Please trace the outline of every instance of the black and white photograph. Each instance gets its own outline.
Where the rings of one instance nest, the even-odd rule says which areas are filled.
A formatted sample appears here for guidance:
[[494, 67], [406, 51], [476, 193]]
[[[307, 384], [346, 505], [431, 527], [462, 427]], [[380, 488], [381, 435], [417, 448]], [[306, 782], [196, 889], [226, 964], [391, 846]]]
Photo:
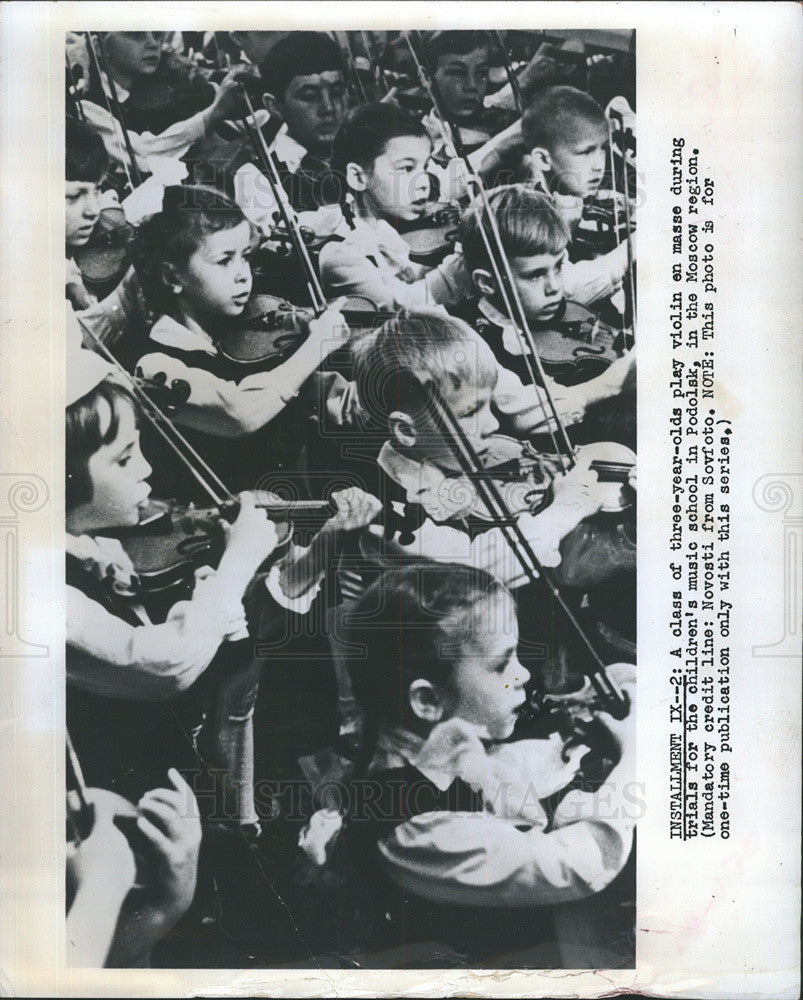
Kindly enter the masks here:
[[88, 967], [633, 968], [636, 828], [641, 803], [635, 786], [636, 628], [636, 40], [634, 30], [181, 31], [72, 31], [66, 36], [65, 231], [68, 356], [66, 423], [67, 935], [71, 962]]

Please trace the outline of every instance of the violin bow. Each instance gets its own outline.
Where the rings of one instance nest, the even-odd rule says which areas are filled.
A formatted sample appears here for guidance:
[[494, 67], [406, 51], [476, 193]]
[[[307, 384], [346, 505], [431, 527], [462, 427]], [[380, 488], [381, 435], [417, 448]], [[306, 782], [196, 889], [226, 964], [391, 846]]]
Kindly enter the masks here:
[[140, 406], [144, 416], [173, 452], [181, 461], [215, 505], [219, 506], [237, 499], [158, 405], [125, 369], [98, 336], [76, 315], [80, 325], [95, 343], [97, 352], [113, 365], [118, 376]]
[[358, 69], [351, 38], [351, 33], [348, 31], [334, 32], [340, 44], [341, 50], [346, 58], [348, 70], [349, 88], [361, 103], [365, 104], [369, 103], [370, 99], [366, 91]]
[[246, 106], [250, 120], [246, 119], [246, 127], [255, 153], [269, 184], [296, 253], [304, 269], [308, 292], [314, 313], [318, 316], [327, 309], [327, 301], [322, 289], [319, 278], [300, 230], [297, 216], [282, 185], [275, 159], [268, 147], [260, 128], [256, 125], [255, 110], [245, 87], [241, 84], [241, 95]]
[[[122, 136], [125, 149], [129, 159], [129, 165], [123, 160], [123, 165], [132, 191], [142, 183], [142, 178], [131, 143], [129, 134], [124, 119], [124, 115], [119, 100], [115, 83], [109, 69], [101, 40], [96, 50], [90, 33], [88, 31], [84, 33], [89, 54], [94, 64], [98, 77], [99, 84], [106, 103], [107, 110], [112, 120], [119, 128]], [[104, 75], [108, 84], [109, 94], [107, 94], [103, 84]]]
[[622, 718], [626, 715], [629, 707], [627, 699], [607, 674], [605, 664], [582, 625], [563, 596], [550, 571], [542, 565], [505, 501], [490, 473], [485, 470], [470, 441], [437, 386], [430, 382], [424, 384], [411, 372], [405, 371], [402, 377], [408, 377], [424, 393], [426, 412], [431, 416], [439, 435], [449, 447], [464, 473], [470, 477], [489, 513], [499, 525], [510, 549], [524, 571], [530, 583], [545, 587], [572, 631], [580, 642], [588, 660], [588, 668], [585, 672], [606, 710], [615, 717]]
[[[623, 117], [621, 113], [613, 108], [609, 108], [608, 117], [610, 167], [614, 192], [614, 211], [617, 248], [620, 244], [618, 233], [619, 224], [616, 197], [616, 176], [614, 146], [614, 135], [617, 131], [621, 133], [622, 139], [621, 157], [622, 161], [622, 193], [624, 204], [626, 235], [628, 286], [631, 305], [633, 328], [636, 324], [636, 302], [631, 230], [631, 214], [628, 171], [627, 143]], [[619, 130], [613, 126], [618, 120]]]
[[520, 118], [523, 113], [524, 109], [522, 97], [517, 75], [515, 73], [510, 62], [508, 51], [499, 30], [490, 30], [488, 32], [502, 57], [508, 81], [509, 82], [515, 103], [516, 112]]
[[68, 780], [71, 774], [79, 804], [77, 814], [73, 815], [69, 802], [67, 806], [69, 818], [74, 829], [76, 837], [79, 842], [87, 837], [91, 831], [93, 816], [93, 807], [88, 801], [86, 784], [78, 757], [75, 751], [69, 732], [65, 728], [66, 742], [66, 765]]
[[[480, 202], [483, 210], [478, 215], [478, 227], [494, 272], [494, 276], [520, 343], [523, 357], [536, 391], [540, 387], [544, 392], [537, 395], [556, 451], [565, 472], [564, 456], [570, 469], [575, 463], [574, 450], [551, 394], [534, 338], [525, 314], [508, 259], [484, 183], [466, 153], [459, 137], [459, 128], [454, 128], [445, 111], [443, 101], [431, 71], [424, 66], [424, 45], [420, 58], [412, 41], [411, 32], [406, 32], [405, 37], [420, 78], [432, 101], [435, 112], [440, 120], [447, 141], [466, 167], [468, 182], [475, 191], [474, 210]], [[548, 403], [560, 441], [559, 446], [545, 404]]]

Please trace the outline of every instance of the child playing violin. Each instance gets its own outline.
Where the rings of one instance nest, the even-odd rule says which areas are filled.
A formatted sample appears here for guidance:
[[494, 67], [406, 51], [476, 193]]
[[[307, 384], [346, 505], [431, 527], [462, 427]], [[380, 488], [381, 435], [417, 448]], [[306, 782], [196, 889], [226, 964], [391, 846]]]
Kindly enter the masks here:
[[327, 227], [331, 237], [319, 254], [321, 278], [326, 293], [365, 296], [380, 307], [458, 303], [471, 288], [459, 254], [452, 254], [433, 270], [411, 262], [409, 246], [395, 227], [421, 219], [430, 199], [431, 179], [426, 169], [433, 149], [424, 126], [391, 104], [374, 103], [363, 106], [351, 112], [335, 136], [332, 169], [342, 185], [340, 208], [320, 211], [327, 216]]
[[[229, 532], [217, 570], [199, 570], [191, 599], [177, 603], [162, 624], [153, 624], [141, 602], [135, 568], [120, 543], [108, 535], [137, 525], [151, 489], [148, 480], [151, 469], [140, 448], [137, 407], [126, 389], [111, 377], [111, 366], [93, 352], [78, 350], [72, 373], [67, 410], [67, 636], [68, 722], [90, 783], [106, 788], [131, 779], [140, 784], [183, 757], [181, 743], [174, 744], [173, 701], [202, 677], [227, 641], [247, 635], [249, 623], [259, 632], [270, 615], [269, 607], [306, 612], [316, 597], [333, 535], [367, 525], [379, 507], [371, 498], [333, 495], [338, 509], [306, 550], [296, 546], [262, 578], [254, 575], [277, 545], [277, 531], [247, 492], [240, 495], [240, 512]], [[253, 738], [251, 726], [260, 666], [249, 647], [239, 659], [226, 653], [227, 672], [220, 684], [213, 742], [216, 756], [236, 793], [235, 820], [244, 825], [256, 823], [253, 795]], [[242, 601], [248, 587], [249, 622]]]
[[[293, 208], [300, 212], [314, 211], [329, 200], [323, 192], [331, 179], [331, 160], [334, 137], [347, 111], [346, 73], [339, 47], [330, 37], [320, 32], [298, 31], [278, 40], [260, 63], [264, 110], [257, 112], [283, 123], [269, 145], [276, 159], [279, 176]], [[269, 183], [255, 163], [248, 149], [231, 166], [235, 197], [250, 221], [267, 233], [272, 226], [277, 208]]]
[[[630, 854], [635, 816], [627, 811], [629, 783], [635, 778], [634, 711], [620, 721], [598, 706], [587, 706], [614, 746], [617, 760], [608, 770], [610, 783], [593, 792], [573, 780], [586, 746], [569, 749], [557, 732], [545, 739], [504, 743], [514, 730], [530, 675], [517, 658], [518, 634], [514, 599], [501, 583], [483, 570], [455, 565], [421, 564], [387, 570], [350, 609], [347, 634], [357, 654], [350, 663], [354, 691], [365, 714], [367, 775], [356, 784], [343, 827], [334, 845], [315, 845], [318, 859], [328, 854], [351, 883], [340, 890], [355, 893], [359, 945], [348, 957], [363, 966], [395, 967], [448, 966], [528, 968], [571, 966], [571, 956], [556, 950], [556, 925], [575, 904], [605, 888], [622, 870]], [[610, 674], [632, 696], [633, 668], [621, 663]], [[543, 801], [564, 790], [564, 795], [551, 818]], [[604, 946], [607, 927], [598, 927], [594, 944]], [[301, 844], [312, 854], [308, 830]], [[586, 690], [577, 699], [590, 703]]]
[[[185, 185], [165, 188], [162, 210], [142, 223], [136, 240], [135, 259], [147, 301], [158, 317], [151, 330], [148, 347], [138, 361], [145, 378], [165, 373], [169, 382], [180, 378], [190, 385], [189, 399], [175, 412], [175, 420], [192, 444], [232, 491], [257, 486], [264, 474], [294, 465], [303, 441], [305, 417], [292, 403], [305, 381], [329, 354], [348, 339], [348, 328], [335, 306], [310, 323], [307, 337], [285, 361], [283, 353], [267, 351], [262, 365], [247, 365], [226, 355], [227, 333], [236, 327], [249, 302], [253, 282], [249, 259], [254, 240], [253, 231], [237, 204], [215, 189]], [[194, 500], [197, 489], [174, 465], [159, 468], [159, 489], [165, 494]]]
[[[544, 89], [529, 101], [520, 124], [524, 143], [530, 154], [534, 183], [551, 196], [559, 213], [566, 222], [573, 239], [582, 219], [585, 205], [599, 193], [608, 168], [609, 128], [603, 109], [586, 93], [568, 85]], [[567, 295], [586, 305], [609, 298], [621, 288], [628, 266], [627, 243], [623, 240], [616, 248], [590, 261], [576, 260], [566, 274]], [[575, 259], [570, 243], [569, 254]]]
[[[125, 128], [139, 170], [150, 173], [148, 158], [153, 156], [183, 158], [192, 147], [203, 140], [228, 118], [236, 116], [239, 106], [241, 68], [232, 69], [218, 86], [212, 85], [192, 62], [163, 47], [166, 32], [102, 32], [92, 36], [92, 44], [100, 48], [104, 64], [100, 74], [95, 60], [87, 53], [90, 70], [87, 87], [81, 100], [81, 109], [89, 124], [100, 134], [113, 161], [129, 166], [128, 155], [120, 136], [121, 125]], [[115, 121], [116, 110], [111, 99], [112, 86], [125, 121], [121, 123]], [[107, 68], [112, 80], [111, 86], [105, 74]]]
[[[399, 372], [410, 372], [422, 383], [434, 382], [480, 458], [488, 452], [502, 420], [523, 434], [527, 426], [549, 427], [550, 420], [539, 392], [533, 386], [523, 387], [514, 374], [499, 368], [488, 345], [466, 323], [439, 311], [419, 309], [387, 322], [355, 344], [356, 392], [378, 442], [384, 440], [376, 460], [388, 480], [400, 487], [409, 504], [420, 504], [427, 516], [406, 551], [442, 561], [459, 562], [488, 569], [509, 586], [520, 586], [526, 577], [510, 551], [501, 528], [489, 526], [487, 513], [471, 484], [459, 475], [459, 468], [442, 443], [420, 426], [420, 399], [411, 394], [406, 380], [399, 380]], [[602, 502], [595, 491], [593, 474], [578, 464], [570, 473], [554, 475], [552, 503], [538, 514], [522, 511], [516, 519], [545, 567], [560, 564], [559, 542], [585, 518], [595, 512]], [[569, 422], [583, 413], [583, 404], [572, 414], [572, 390], [564, 390], [564, 397], [555, 400]]]
[[[134, 349], [131, 342], [135, 333], [145, 330], [144, 303], [134, 269], [129, 266], [116, 288], [99, 302], [87, 289], [80, 264], [84, 262], [82, 254], [92, 245], [105, 200], [112, 209], [117, 202], [113, 192], [103, 192], [103, 186], [109, 167], [109, 158], [101, 139], [87, 124], [68, 117], [66, 123], [65, 167], [66, 171], [65, 193], [66, 295], [87, 334], [87, 347], [94, 348], [98, 340], [119, 356]], [[119, 204], [116, 211], [122, 216]]]
[[[174, 761], [160, 755], [176, 753], [167, 735], [174, 730], [169, 709], [170, 701], [193, 685], [209, 666], [224, 641], [245, 628], [242, 596], [255, 571], [276, 546], [276, 529], [246, 496], [217, 571], [198, 580], [190, 601], [177, 604], [163, 624], [152, 624], [138, 599], [134, 567], [119, 542], [107, 536], [118, 528], [136, 525], [150, 492], [147, 480], [151, 470], [140, 449], [136, 407], [127, 390], [110, 378], [110, 366], [94, 353], [79, 350], [67, 400], [67, 637], [68, 721], [90, 784], [108, 787], [130, 768], [141, 781], [150, 770], [163, 771]], [[244, 734], [228, 732], [218, 732], [218, 748], [223, 759]], [[249, 766], [233, 753], [232, 770]], [[247, 779], [247, 774], [235, 773], [234, 778]]]
[[[535, 344], [546, 370], [555, 372], [555, 379], [566, 386], [585, 381], [589, 402], [617, 393], [631, 360], [615, 340], [614, 332], [601, 322], [594, 327], [595, 317], [574, 300], [566, 288], [572, 286], [572, 273], [579, 266], [568, 261], [569, 230], [550, 197], [526, 185], [510, 185], [488, 191], [488, 199], [502, 246], [509, 262], [513, 283]], [[474, 205], [463, 216], [460, 232], [461, 249], [479, 297], [459, 312], [488, 341], [501, 365], [517, 373], [525, 384], [532, 381], [528, 346], [507, 313], [506, 304], [487, 250], [484, 235], [490, 231], [485, 207]], [[565, 321], [587, 321], [590, 331], [587, 341], [566, 336], [563, 351], [555, 347], [556, 333]], [[588, 381], [602, 369], [607, 370]]]

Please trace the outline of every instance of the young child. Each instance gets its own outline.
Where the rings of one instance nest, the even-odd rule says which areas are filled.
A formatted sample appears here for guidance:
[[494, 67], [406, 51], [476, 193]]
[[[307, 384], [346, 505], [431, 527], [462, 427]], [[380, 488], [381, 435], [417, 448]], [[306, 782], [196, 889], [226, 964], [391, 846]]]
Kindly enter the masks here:
[[[463, 566], [427, 564], [386, 571], [351, 608], [349, 638], [354, 652], [350, 664], [355, 693], [365, 713], [369, 762], [365, 782], [358, 782], [334, 856], [341, 872], [355, 876], [362, 911], [355, 959], [362, 965], [385, 967], [447, 966], [532, 968], [570, 965], [553, 921], [569, 905], [603, 890], [622, 870], [631, 851], [635, 813], [628, 811], [628, 794], [635, 776], [634, 711], [621, 721], [598, 709], [591, 712], [610, 737], [618, 759], [601, 789], [593, 793], [571, 784], [586, 747], [568, 748], [556, 732], [547, 739], [503, 743], [514, 729], [530, 675], [517, 659], [516, 607], [510, 593], [488, 573]], [[611, 672], [632, 699], [633, 668], [622, 663]], [[565, 789], [565, 794], [551, 818], [543, 801]], [[594, 928], [595, 945], [606, 943], [606, 926]], [[587, 689], [576, 696], [581, 703], [589, 702]]]
[[[68, 722], [77, 746], [90, 782], [104, 787], [129, 771], [140, 782], [164, 755], [177, 752], [170, 744], [172, 698], [189, 689], [215, 659], [226, 639], [246, 634], [246, 614], [242, 601], [248, 587], [249, 624], [255, 634], [263, 635], [282, 608], [306, 614], [315, 598], [329, 558], [343, 534], [363, 527], [377, 514], [379, 503], [356, 489], [333, 493], [337, 510], [306, 549], [294, 545], [265, 577], [252, 578], [276, 545], [276, 527], [255, 507], [252, 494], [241, 494], [241, 510], [228, 535], [226, 548], [216, 571], [199, 570], [191, 601], [176, 603], [163, 624], [152, 624], [140, 601], [135, 569], [119, 542], [103, 534], [136, 525], [150, 492], [150, 466], [141, 452], [137, 409], [127, 390], [109, 377], [110, 366], [91, 351], [79, 350], [73, 364], [67, 413]], [[228, 671], [221, 682], [214, 739], [216, 758], [231, 777], [242, 824], [254, 824], [252, 711], [256, 699], [260, 662], [249, 648], [227, 656]]]
[[[488, 197], [501, 241], [507, 255], [518, 295], [537, 348], [548, 343], [554, 324], [570, 316], [574, 299], [567, 289], [575, 286], [576, 270], [597, 263], [573, 264], [568, 261], [569, 230], [549, 196], [524, 185], [511, 185], [489, 191]], [[508, 316], [483, 237], [489, 229], [484, 207], [475, 205], [463, 215], [460, 234], [462, 251], [479, 299], [461, 311], [461, 315], [488, 341], [501, 365], [515, 371], [525, 384], [533, 381], [524, 356], [524, 345]], [[631, 361], [625, 358], [585, 385], [590, 401], [616, 393]], [[571, 385], [572, 376], [561, 375], [560, 381]], [[572, 377], [578, 382], [582, 375]]]
[[[223, 122], [240, 111], [240, 68], [231, 70], [217, 88], [210, 83], [192, 62], [163, 47], [166, 32], [103, 32], [93, 36], [93, 45], [100, 46], [113, 81], [137, 164], [141, 171], [150, 172], [148, 158], [153, 156], [181, 158]], [[87, 121], [102, 137], [110, 156], [116, 163], [127, 164], [128, 154], [122, 140], [120, 126], [109, 114], [110, 87], [107, 80], [98, 77], [93, 59], [87, 59], [89, 75], [81, 106]]]
[[[587, 93], [568, 86], [548, 87], [529, 102], [522, 119], [521, 127], [524, 144], [530, 152], [535, 182], [552, 197], [559, 212], [574, 235], [582, 218], [585, 203], [599, 192], [608, 168], [609, 133], [607, 120], [602, 108]], [[572, 298], [586, 304], [610, 297], [622, 284], [628, 263], [626, 242], [592, 261], [578, 262], [574, 266], [567, 291]]]
[[[246, 494], [217, 571], [202, 573], [188, 602], [178, 602], [163, 624], [153, 624], [141, 604], [134, 567], [119, 542], [107, 536], [118, 529], [136, 525], [149, 495], [150, 466], [141, 452], [136, 407], [127, 390], [110, 378], [110, 366], [94, 353], [80, 349], [72, 364], [66, 419], [67, 639], [68, 723], [90, 784], [110, 788], [128, 774], [136, 781], [146, 781], [149, 775], [162, 773], [175, 761], [170, 755], [180, 752], [170, 738], [176, 727], [171, 712], [171, 700], [188, 689], [205, 672], [226, 640], [246, 628], [242, 597], [255, 572], [276, 546], [276, 529]], [[253, 764], [242, 751], [249, 738], [242, 723], [223, 718], [215, 738], [217, 751], [235, 781], [249, 782]], [[245, 822], [254, 820], [252, 800], [245, 808]]]
[[[295, 465], [303, 440], [305, 415], [291, 403], [309, 376], [348, 336], [348, 328], [335, 306], [309, 324], [309, 336], [288, 359], [276, 366], [279, 354], [265, 359], [262, 372], [225, 356], [226, 336], [248, 305], [252, 284], [249, 256], [254, 240], [251, 226], [235, 203], [214, 189], [184, 185], [165, 188], [162, 210], [140, 225], [134, 257], [148, 304], [159, 318], [151, 329], [149, 347], [138, 361], [145, 378], [165, 373], [169, 382], [183, 378], [190, 386], [189, 399], [175, 412], [175, 420], [187, 438], [233, 492], [258, 485], [265, 474]], [[169, 469], [160, 465], [158, 488], [163, 495], [194, 499], [198, 488], [172, 463]]]
[[340, 213], [335, 210], [329, 230], [333, 238], [320, 250], [320, 269], [324, 290], [333, 295], [364, 295], [380, 307], [459, 303], [470, 289], [460, 255], [452, 254], [433, 270], [411, 262], [409, 246], [394, 226], [422, 218], [429, 200], [431, 179], [426, 170], [433, 148], [424, 126], [391, 104], [374, 103], [362, 106], [349, 114], [335, 137], [332, 164], [334, 173], [342, 182]]
[[[264, 109], [283, 124], [269, 145], [276, 158], [281, 180], [295, 211], [313, 211], [328, 201], [324, 191], [329, 179], [333, 140], [347, 110], [347, 91], [345, 71], [339, 46], [324, 33], [302, 31], [290, 33], [275, 43], [260, 64]], [[267, 233], [273, 222], [277, 206], [269, 183], [254, 160], [254, 155], [249, 145], [231, 165], [235, 198], [251, 222]]]
[[143, 334], [145, 324], [144, 303], [136, 274], [131, 266], [116, 288], [99, 302], [87, 289], [75, 255], [92, 240], [105, 201], [113, 206], [114, 202], [102, 188], [109, 166], [109, 158], [100, 136], [84, 123], [68, 117], [66, 123], [65, 167], [66, 171], [65, 196], [66, 296], [78, 315], [81, 324], [88, 333], [86, 346], [94, 349], [98, 341], [106, 345], [125, 364], [136, 349], [132, 342], [138, 333]]
[[[409, 504], [420, 504], [427, 516], [406, 551], [442, 561], [467, 563], [491, 571], [509, 586], [521, 586], [527, 578], [506, 543], [503, 529], [483, 524], [484, 507], [477, 503], [475, 488], [460, 475], [450, 454], [422, 428], [418, 415], [420, 404], [398, 373], [408, 371], [423, 383], [434, 382], [479, 456], [486, 454], [491, 438], [500, 430], [500, 420], [523, 435], [528, 429], [549, 427], [537, 389], [523, 386], [514, 374], [499, 368], [488, 345], [466, 324], [439, 311], [418, 309], [384, 324], [355, 345], [356, 391], [376, 441], [383, 442], [376, 461], [390, 481], [400, 486]], [[578, 464], [571, 472], [554, 476], [552, 502], [540, 514], [521, 513], [517, 521], [544, 566], [554, 567], [560, 563], [559, 542], [601, 504], [594, 487], [597, 478]], [[568, 424], [585, 412], [581, 401], [573, 411], [576, 389], [567, 389], [555, 400]]]

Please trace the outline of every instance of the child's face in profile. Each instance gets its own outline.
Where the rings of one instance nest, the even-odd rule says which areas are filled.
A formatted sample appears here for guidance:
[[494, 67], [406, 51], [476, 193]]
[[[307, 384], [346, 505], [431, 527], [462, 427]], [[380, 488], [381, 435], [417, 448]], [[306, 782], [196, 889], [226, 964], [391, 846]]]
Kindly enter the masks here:
[[560, 254], [542, 254], [525, 257], [511, 257], [510, 262], [517, 290], [528, 322], [533, 323], [545, 322], [554, 317], [561, 305], [564, 295], [564, 279], [563, 268], [567, 255], [564, 249]]
[[324, 155], [328, 154], [337, 131], [346, 113], [347, 91], [342, 74], [334, 69], [320, 73], [294, 77], [277, 106], [287, 126], [289, 135], [309, 151]]
[[431, 143], [427, 137], [411, 136], [398, 136], [389, 140], [383, 151], [364, 175], [364, 194], [367, 205], [374, 215], [390, 220], [397, 219], [413, 221], [423, 215], [429, 196], [430, 183], [426, 169], [431, 153]]
[[575, 134], [569, 139], [556, 144], [548, 153], [550, 164], [550, 183], [554, 190], [584, 198], [592, 196], [599, 188], [605, 172], [609, 137], [607, 128], [603, 125], [587, 122], [579, 122], [575, 128]]
[[132, 77], [153, 75], [160, 61], [165, 32], [110, 32], [105, 36], [104, 50], [113, 68], [123, 75]]
[[240, 316], [251, 294], [252, 276], [249, 259], [252, 242], [251, 227], [245, 219], [235, 227], [207, 234], [183, 267], [176, 267], [176, 287], [181, 290], [177, 293], [180, 302], [199, 318], [219, 318]]
[[[491, 408], [493, 387], [466, 382], [458, 390], [441, 388], [445, 402], [479, 458], [483, 458], [488, 449], [487, 439], [499, 429], [499, 424]], [[439, 432], [429, 429], [428, 420], [415, 421], [415, 444], [411, 447], [398, 440], [396, 441], [411, 458], [420, 462], [428, 461], [447, 472], [461, 472], [462, 467], [449, 446]]]
[[[152, 470], [140, 449], [140, 438], [133, 406], [123, 399], [117, 403], [119, 421], [117, 434], [114, 440], [101, 446], [88, 460], [88, 471], [92, 489], [92, 499], [71, 512], [73, 522], [79, 521], [84, 531], [138, 524], [140, 517], [140, 509], [151, 493], [147, 479]], [[111, 424], [112, 417], [111, 408], [102, 398], [99, 402], [100, 431], [104, 435]]]
[[490, 65], [488, 47], [482, 46], [469, 53], [463, 54], [452, 53], [440, 56], [434, 78], [443, 100], [447, 114], [451, 117], [458, 119], [470, 118], [481, 110], [488, 90]]
[[67, 181], [65, 187], [65, 203], [66, 243], [68, 247], [78, 248], [86, 244], [91, 236], [100, 214], [99, 200], [100, 190], [99, 182]]
[[511, 735], [517, 719], [517, 711], [526, 699], [524, 686], [531, 676], [517, 659], [518, 631], [515, 605], [510, 595], [504, 592], [495, 592], [487, 598], [476, 603], [472, 615], [465, 622], [463, 652], [451, 675], [446, 694], [446, 717], [458, 717], [478, 726], [492, 739], [504, 739]]

